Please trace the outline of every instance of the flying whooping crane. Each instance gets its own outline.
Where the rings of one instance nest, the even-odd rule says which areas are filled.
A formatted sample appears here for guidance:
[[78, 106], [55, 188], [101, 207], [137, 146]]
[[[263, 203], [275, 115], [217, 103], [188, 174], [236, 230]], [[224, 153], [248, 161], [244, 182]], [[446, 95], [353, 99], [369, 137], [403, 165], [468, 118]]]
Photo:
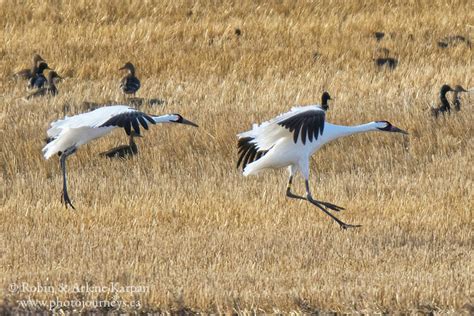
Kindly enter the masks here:
[[140, 83], [139, 79], [135, 76], [135, 68], [133, 64], [129, 62], [127, 62], [124, 66], [119, 69], [120, 70], [127, 70], [128, 74], [121, 79], [120, 87], [125, 94], [131, 94], [135, 95], [137, 91], [138, 91], [140, 87]]
[[[394, 126], [387, 121], [376, 121], [365, 124], [353, 126], [344, 126], [336, 125], [325, 122], [325, 110], [317, 105], [294, 107], [289, 111], [259, 125], [254, 125], [252, 130], [238, 134], [239, 159], [236, 166], [242, 165], [244, 176], [253, 175], [264, 169], [272, 169], [288, 167], [289, 177], [286, 193], [286, 197], [307, 200], [328, 215], [344, 229], [351, 227], [357, 227], [361, 225], [352, 225], [344, 223], [327, 210], [339, 211], [345, 209], [334, 204], [313, 199], [309, 184], [309, 164], [311, 155], [323, 145], [336, 139], [358, 133], [373, 131], [396, 132], [406, 134], [408, 133]], [[299, 170], [305, 179], [306, 197], [293, 194], [291, 188], [293, 178]], [[322, 98], [327, 100], [331, 97], [326, 91]]]
[[60, 155], [60, 164], [63, 175], [63, 193], [62, 198], [66, 207], [69, 205], [74, 209], [67, 192], [66, 167], [66, 161], [67, 157], [75, 153], [79, 147], [95, 139], [106, 135], [116, 128], [124, 128], [127, 135], [131, 135], [132, 129], [136, 134], [140, 134], [140, 125], [147, 130], [149, 124], [164, 123], [179, 123], [199, 127], [196, 124], [185, 119], [180, 114], [169, 114], [158, 116], [146, 114], [130, 107], [121, 105], [103, 107], [89, 112], [80, 114], [53, 122], [47, 132], [49, 141], [42, 150], [45, 158], [48, 159], [55, 154]]

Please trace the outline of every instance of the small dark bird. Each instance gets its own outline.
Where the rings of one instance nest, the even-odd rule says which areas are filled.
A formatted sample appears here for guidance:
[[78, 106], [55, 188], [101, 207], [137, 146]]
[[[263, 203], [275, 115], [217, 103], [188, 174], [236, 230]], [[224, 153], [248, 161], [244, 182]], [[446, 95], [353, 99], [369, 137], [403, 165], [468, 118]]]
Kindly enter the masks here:
[[42, 96], [49, 95], [54, 96], [58, 94], [58, 91], [55, 84], [56, 80], [61, 79], [62, 79], [55, 71], [51, 71], [48, 73], [48, 77], [47, 81], [48, 85], [49, 86], [40, 88], [26, 97], [27, 100], [37, 97]]
[[29, 80], [36, 72], [37, 67], [39, 62], [41, 61], [44, 62], [44, 59], [38, 54], [34, 54], [33, 57], [32, 69], [24, 69], [18, 72], [13, 75], [14, 78], [22, 79], [26, 79]]
[[235, 34], [238, 38], [239, 37], [242, 35], [242, 32], [240, 28], [236, 28], [235, 30]]
[[381, 67], [385, 66], [392, 70], [395, 69], [398, 64], [398, 60], [389, 56], [390, 50], [382, 47], [383, 48], [378, 48], [377, 51], [385, 56], [374, 59], [375, 65], [381, 68]]
[[394, 58], [388, 57], [384, 58], [378, 58], [374, 59], [375, 63], [378, 67], [386, 66], [390, 69], [392, 70], [395, 69], [398, 64], [398, 60]]
[[457, 85], [454, 87], [453, 102], [454, 108], [456, 111], [460, 111], [461, 109], [461, 101], [459, 95], [459, 93], [464, 92], [470, 92], [466, 90], [462, 87], [463, 86]]
[[134, 131], [133, 130], [130, 134], [129, 139], [129, 145], [122, 145], [111, 149], [107, 151], [103, 152], [98, 155], [103, 156], [104, 156], [108, 158], [129, 158], [137, 154], [138, 152], [138, 148], [135, 142], [134, 141], [134, 137], [143, 137], [139, 134], [138, 134]]
[[385, 33], [383, 32], [374, 32], [373, 34], [375, 37], [377, 41], [379, 41], [383, 39], [385, 35]]
[[133, 64], [129, 62], [127, 62], [123, 67], [118, 70], [127, 70], [128, 74], [124, 77], [122, 79], [120, 85], [120, 87], [125, 94], [132, 94], [135, 96], [136, 92], [138, 91], [140, 87], [140, 83], [139, 79], [135, 76], [135, 68]]
[[38, 88], [42, 88], [47, 81], [46, 77], [44, 76], [43, 71], [47, 69], [51, 69], [46, 62], [40, 62], [34, 74], [29, 80], [28, 87], [29, 89]]
[[450, 113], [451, 108], [449, 103], [446, 97], [447, 92], [451, 91], [455, 91], [449, 85], [445, 84], [441, 87], [439, 96], [441, 104], [436, 108], [432, 108], [431, 111], [432, 115], [436, 118], [440, 115], [438, 114]]
[[470, 49], [472, 46], [472, 44], [470, 40], [463, 36], [459, 35], [450, 35], [452, 36], [447, 36], [438, 41], [438, 47], [442, 48], [446, 48], [450, 46], [454, 46], [461, 43], [465, 43]]
[[386, 57], [388, 57], [390, 53], [390, 50], [388, 48], [384, 47], [379, 47], [378, 49], [377, 47], [377, 52], [382, 54]]

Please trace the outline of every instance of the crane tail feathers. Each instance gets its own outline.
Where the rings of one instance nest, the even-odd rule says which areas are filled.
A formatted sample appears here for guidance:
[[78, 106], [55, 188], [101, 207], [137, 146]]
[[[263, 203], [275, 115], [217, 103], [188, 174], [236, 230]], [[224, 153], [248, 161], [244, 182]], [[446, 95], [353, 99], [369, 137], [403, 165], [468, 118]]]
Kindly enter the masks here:
[[237, 164], [238, 169], [241, 165], [245, 175], [245, 172], [247, 166], [258, 160], [266, 154], [268, 150], [259, 150], [257, 145], [252, 137], [243, 137], [238, 140], [238, 150], [239, 158]]
[[46, 144], [43, 148], [42, 151], [45, 159], [48, 159], [60, 151], [59, 146], [59, 139], [54, 139]]
[[258, 161], [255, 161], [252, 163], [247, 164], [245, 168], [243, 170], [243, 175], [246, 177], [250, 175], [254, 175], [263, 169], [259, 167]]

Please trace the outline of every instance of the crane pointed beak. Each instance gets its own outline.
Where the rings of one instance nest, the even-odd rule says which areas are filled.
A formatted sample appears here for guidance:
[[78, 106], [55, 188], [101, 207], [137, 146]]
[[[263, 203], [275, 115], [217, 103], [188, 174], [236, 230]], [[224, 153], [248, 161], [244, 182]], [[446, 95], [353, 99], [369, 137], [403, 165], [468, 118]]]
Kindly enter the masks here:
[[190, 121], [183, 118], [179, 123], [187, 125], [190, 125], [195, 127], [199, 127], [198, 125]]
[[396, 132], [401, 133], [406, 135], [410, 134], [409, 133], [405, 131], [394, 126], [392, 126], [390, 130], [390, 132]]

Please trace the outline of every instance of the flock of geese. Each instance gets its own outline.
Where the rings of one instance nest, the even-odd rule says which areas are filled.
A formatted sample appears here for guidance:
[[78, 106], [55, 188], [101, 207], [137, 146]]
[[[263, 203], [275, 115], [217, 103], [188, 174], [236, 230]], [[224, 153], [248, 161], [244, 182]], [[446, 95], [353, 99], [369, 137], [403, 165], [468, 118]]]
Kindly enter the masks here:
[[[331, 98], [328, 92], [323, 92], [320, 105], [294, 107], [289, 111], [260, 124], [255, 124], [251, 130], [238, 134], [238, 158], [237, 167], [241, 166], [244, 176], [256, 174], [266, 169], [288, 168], [289, 176], [286, 197], [307, 201], [321, 210], [344, 229], [361, 226], [344, 223], [330, 211], [340, 212], [344, 208], [331, 203], [314, 199], [311, 192], [309, 182], [310, 166], [310, 156], [325, 144], [337, 139], [355, 134], [374, 131], [382, 132], [408, 134], [407, 132], [394, 126], [390, 122], [383, 120], [352, 126], [344, 126], [327, 123], [325, 117]], [[112, 105], [103, 107], [52, 122], [47, 132], [46, 145], [41, 149], [46, 160], [58, 154], [63, 177], [63, 185], [62, 200], [66, 207], [70, 206], [74, 209], [68, 193], [66, 170], [66, 159], [77, 151], [79, 147], [105, 135], [118, 128], [123, 128], [129, 139], [129, 144], [99, 154], [106, 157], [124, 157], [136, 154], [138, 150], [133, 137], [142, 137], [141, 128], [148, 130], [150, 125], [169, 123], [198, 127], [198, 125], [186, 119], [179, 114], [152, 115], [140, 111], [127, 105]], [[54, 96], [58, 93], [55, 83], [61, 77], [38, 55], [34, 55], [32, 68], [19, 71], [14, 76], [28, 81], [28, 87], [38, 89], [27, 97], [29, 99], [46, 95]], [[460, 86], [451, 87], [443, 84], [440, 93], [440, 106], [431, 110], [435, 117], [450, 112], [451, 106], [445, 95], [449, 92], [454, 92], [453, 103], [455, 110], [459, 111], [461, 107], [459, 93], [468, 91]], [[140, 82], [135, 73], [135, 67], [129, 62], [119, 69], [127, 71], [127, 75], [120, 81], [120, 88], [126, 95], [135, 95], [140, 87]], [[291, 190], [293, 178], [299, 173], [303, 175], [306, 191], [305, 196], [294, 194]], [[46, 79], [42, 72], [50, 70]]]
[[[58, 90], [56, 86], [57, 81], [63, 78], [50, 68], [44, 59], [38, 54], [33, 54], [33, 60], [32, 67], [21, 70], [12, 76], [16, 79], [24, 79], [28, 81], [27, 87], [29, 90], [37, 88], [37, 90], [26, 96], [27, 100], [46, 95], [55, 96], [58, 94]], [[123, 77], [120, 83], [120, 88], [125, 95], [135, 95], [140, 87], [140, 82], [135, 73], [135, 68], [133, 64], [128, 62], [118, 70], [127, 70], [127, 75]], [[44, 71], [47, 70], [51, 70], [45, 78]]]

